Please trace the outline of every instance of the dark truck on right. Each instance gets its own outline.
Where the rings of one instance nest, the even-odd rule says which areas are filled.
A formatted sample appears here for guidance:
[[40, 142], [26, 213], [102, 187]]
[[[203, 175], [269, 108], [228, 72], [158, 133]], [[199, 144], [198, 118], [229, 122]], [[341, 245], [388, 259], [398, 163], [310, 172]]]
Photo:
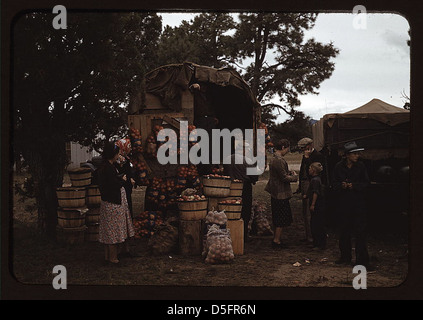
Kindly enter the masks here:
[[326, 114], [318, 121], [313, 124], [312, 128], [314, 147], [324, 155], [324, 162], [325, 172], [327, 208], [329, 224], [334, 222], [336, 217], [336, 198], [331, 184], [334, 167], [343, 157], [345, 143], [353, 141], [366, 150], [361, 151], [360, 159], [366, 166], [370, 180], [370, 184], [366, 191], [366, 200], [369, 231], [375, 233], [405, 234], [407, 230], [407, 219], [409, 208], [409, 168], [410, 152], [409, 148], [410, 130], [410, 111], [386, 103], [378, 99], [374, 99], [362, 106], [344, 113]]

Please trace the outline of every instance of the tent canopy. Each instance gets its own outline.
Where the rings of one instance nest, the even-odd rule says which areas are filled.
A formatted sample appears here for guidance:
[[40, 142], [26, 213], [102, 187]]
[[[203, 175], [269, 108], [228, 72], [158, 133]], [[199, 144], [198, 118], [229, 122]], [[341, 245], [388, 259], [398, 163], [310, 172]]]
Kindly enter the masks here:
[[378, 99], [373, 99], [367, 103], [362, 106], [344, 113], [328, 114], [323, 117], [323, 120], [327, 122], [330, 127], [334, 124], [334, 119], [341, 118], [348, 119], [352, 118], [369, 119], [373, 119], [387, 125], [394, 126], [399, 124], [404, 123], [409, 121], [409, 110], [403, 109], [389, 104]]
[[367, 149], [374, 149], [377, 145], [377, 149], [407, 147], [403, 145], [403, 140], [400, 136], [405, 137], [408, 133], [408, 125], [410, 118], [410, 111], [389, 104], [378, 99], [373, 99], [362, 106], [344, 113], [329, 114], [325, 115], [317, 122], [312, 127], [314, 145], [317, 150], [321, 150], [325, 146], [339, 147], [349, 140], [355, 139], [358, 143], [362, 142], [367, 144]]

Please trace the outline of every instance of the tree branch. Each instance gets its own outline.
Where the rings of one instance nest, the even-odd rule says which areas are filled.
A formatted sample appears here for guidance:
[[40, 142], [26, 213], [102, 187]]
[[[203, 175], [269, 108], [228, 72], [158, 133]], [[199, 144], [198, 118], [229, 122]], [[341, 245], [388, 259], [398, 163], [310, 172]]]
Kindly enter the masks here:
[[295, 110], [292, 109], [288, 110], [284, 107], [283, 106], [272, 103], [271, 103], [260, 106], [263, 108], [267, 108], [266, 107], [273, 109], [276, 108], [281, 109], [286, 113], [291, 116], [293, 116], [295, 114]]

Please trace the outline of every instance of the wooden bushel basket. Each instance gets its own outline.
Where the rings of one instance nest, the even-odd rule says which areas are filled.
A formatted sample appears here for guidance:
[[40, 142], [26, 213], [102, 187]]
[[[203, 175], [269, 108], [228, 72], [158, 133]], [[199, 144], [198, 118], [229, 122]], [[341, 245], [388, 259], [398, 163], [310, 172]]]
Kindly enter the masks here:
[[96, 223], [92, 224], [87, 224], [87, 229], [85, 233], [85, 240], [87, 241], [94, 242], [98, 241], [99, 237], [99, 223]]
[[57, 211], [58, 226], [62, 227], [63, 228], [76, 228], [81, 227], [85, 225], [85, 215], [88, 210], [89, 209], [83, 208], [58, 208]]
[[231, 197], [242, 197], [243, 186], [243, 182], [238, 182], [232, 181], [230, 187], [230, 192], [228, 196]]
[[181, 220], [200, 220], [205, 218], [207, 214], [208, 201], [209, 200], [205, 199], [204, 200], [190, 201], [177, 201], [178, 205], [179, 212], [179, 216]]
[[238, 204], [223, 203], [219, 203], [218, 206], [219, 211], [224, 211], [228, 219], [230, 220], [241, 219], [242, 203]]
[[56, 232], [58, 242], [61, 243], [70, 245], [81, 244], [84, 242], [85, 238], [85, 232], [87, 228], [88, 227], [84, 226], [76, 228], [65, 228], [58, 226], [56, 228]]
[[86, 192], [85, 188], [65, 187], [61, 187], [56, 189], [56, 192], [58, 200], [58, 206], [64, 208], [80, 208], [85, 206], [86, 202]]
[[89, 208], [87, 212], [86, 211], [85, 219], [86, 225], [99, 223], [100, 209], [100, 207], [92, 207], [94, 208]]
[[203, 185], [203, 192], [205, 196], [210, 197], [226, 197], [230, 194], [231, 179], [229, 178], [217, 177], [206, 177], [204, 176], [202, 181]]
[[74, 168], [76, 169], [72, 169], [68, 170], [68, 174], [73, 186], [76, 187], [85, 187], [91, 185], [91, 179], [92, 175], [91, 173], [91, 169], [87, 168]]
[[99, 188], [97, 185], [93, 185], [86, 187], [86, 204], [87, 206], [92, 207], [99, 206], [101, 202], [101, 196]]

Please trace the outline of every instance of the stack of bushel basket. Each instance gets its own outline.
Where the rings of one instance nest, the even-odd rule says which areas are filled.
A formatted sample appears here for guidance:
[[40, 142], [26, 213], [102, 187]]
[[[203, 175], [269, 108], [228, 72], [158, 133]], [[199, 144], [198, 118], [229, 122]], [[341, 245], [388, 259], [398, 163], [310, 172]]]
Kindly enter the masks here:
[[85, 237], [85, 232], [87, 228], [85, 221], [87, 212], [88, 210], [86, 206], [86, 187], [91, 184], [91, 170], [87, 168], [68, 169], [69, 176], [73, 186], [67, 187], [61, 187], [56, 189], [58, 201], [57, 218], [58, 216], [57, 235], [57, 240], [62, 243], [71, 245], [84, 243]]
[[208, 198], [208, 209], [209, 211], [218, 209], [218, 203], [225, 198], [229, 196], [231, 183], [231, 178], [227, 176], [223, 176], [216, 174], [212, 174], [208, 175], [204, 175], [202, 181], [203, 187], [203, 191], [204, 195]]
[[183, 255], [199, 255], [202, 251], [202, 223], [207, 214], [208, 199], [204, 197], [192, 196], [184, 199], [178, 199], [179, 219], [179, 252]]
[[243, 182], [239, 180], [233, 180], [229, 177], [216, 174], [212, 174], [203, 176], [203, 194], [208, 197], [208, 210], [211, 211], [215, 210], [224, 211], [228, 219], [226, 227], [230, 232], [232, 241], [233, 251], [234, 255], [242, 255], [244, 251], [244, 223], [241, 217], [242, 203], [241, 197], [242, 197]]
[[231, 182], [229, 196], [219, 201], [218, 206], [218, 211], [224, 211], [226, 215], [228, 220], [226, 225], [229, 230], [231, 235], [233, 252], [236, 255], [242, 255], [244, 252], [244, 222], [241, 217], [242, 207], [242, 198], [243, 182], [240, 180], [232, 180]]
[[100, 191], [98, 185], [89, 185], [86, 189], [86, 205], [88, 209], [86, 216], [86, 223], [87, 229], [85, 234], [85, 238], [87, 241], [91, 241], [95, 242], [98, 241], [99, 231], [99, 222], [100, 210], [101, 196]]

